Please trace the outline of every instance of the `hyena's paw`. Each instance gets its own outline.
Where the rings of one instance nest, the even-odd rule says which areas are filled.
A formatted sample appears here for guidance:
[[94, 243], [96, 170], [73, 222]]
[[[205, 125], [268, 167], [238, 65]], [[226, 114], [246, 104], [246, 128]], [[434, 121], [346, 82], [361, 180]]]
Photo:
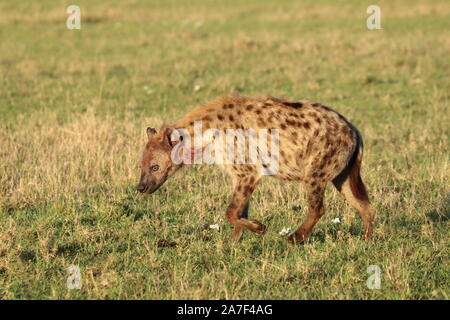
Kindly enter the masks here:
[[249, 221], [248, 219], [249, 226], [248, 228], [252, 231], [254, 232], [262, 235], [263, 234], [266, 232], [266, 227], [260, 222], [254, 219], [250, 219]]
[[304, 243], [306, 238], [302, 233], [298, 232], [294, 232], [288, 237], [288, 241], [291, 243], [296, 244], [302, 244]]

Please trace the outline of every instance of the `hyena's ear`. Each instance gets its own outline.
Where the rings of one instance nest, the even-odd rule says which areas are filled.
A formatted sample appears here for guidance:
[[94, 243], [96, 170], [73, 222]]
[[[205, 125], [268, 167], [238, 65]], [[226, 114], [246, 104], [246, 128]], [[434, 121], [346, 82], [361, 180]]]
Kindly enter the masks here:
[[154, 128], [148, 127], [146, 131], [147, 135], [149, 140], [152, 140], [150, 139], [154, 136], [153, 135], [157, 133], [156, 129]]
[[176, 146], [178, 142], [182, 141], [184, 136], [180, 135], [180, 134], [179, 130], [175, 130], [174, 128], [168, 126], [164, 126], [161, 131], [162, 131], [162, 142], [172, 148]]
[[163, 133], [162, 135], [163, 143], [164, 143], [168, 145], [169, 147], [173, 147], [181, 140], [179, 139], [174, 140], [174, 136], [178, 136], [176, 133], [175, 129], [171, 127], [166, 126], [162, 128]]

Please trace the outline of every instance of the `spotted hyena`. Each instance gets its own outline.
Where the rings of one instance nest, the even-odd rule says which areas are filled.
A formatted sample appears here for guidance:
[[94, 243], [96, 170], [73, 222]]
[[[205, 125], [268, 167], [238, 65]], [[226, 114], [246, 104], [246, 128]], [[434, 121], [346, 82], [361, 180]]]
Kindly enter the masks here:
[[[173, 174], [186, 164], [173, 162], [173, 151], [181, 141], [173, 138], [173, 132], [182, 129], [193, 135], [196, 121], [201, 121], [203, 129], [215, 128], [220, 131], [230, 129], [278, 129], [278, 137], [275, 142], [279, 145], [278, 155], [273, 155], [278, 162], [278, 170], [271, 175], [281, 180], [302, 182], [307, 192], [309, 210], [305, 222], [289, 237], [292, 242], [303, 242], [324, 213], [323, 199], [326, 186], [330, 181], [345, 198], [360, 214], [364, 225], [364, 238], [371, 238], [374, 213], [368, 198], [367, 192], [360, 175], [363, 146], [361, 136], [357, 129], [339, 113], [324, 105], [308, 101], [291, 101], [275, 98], [225, 97], [196, 108], [174, 123], [165, 126], [159, 131], [147, 127], [148, 140], [142, 157], [140, 182], [137, 188], [141, 193], [153, 193]], [[226, 214], [228, 221], [235, 226], [231, 238], [239, 241], [245, 228], [262, 235], [265, 231], [264, 225], [255, 219], [249, 219], [248, 214], [250, 197], [260, 180], [264, 175], [265, 163], [255, 163], [225, 164], [221, 166], [232, 176], [234, 189]], [[201, 148], [205, 148], [209, 142], [202, 141]]]

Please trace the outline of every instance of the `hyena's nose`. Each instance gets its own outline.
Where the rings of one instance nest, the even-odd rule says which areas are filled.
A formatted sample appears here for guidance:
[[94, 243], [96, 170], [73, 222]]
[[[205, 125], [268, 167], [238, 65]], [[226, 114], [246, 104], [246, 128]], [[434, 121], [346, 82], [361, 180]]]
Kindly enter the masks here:
[[137, 191], [141, 192], [142, 193], [146, 190], [146, 186], [143, 184], [139, 184], [137, 187]]

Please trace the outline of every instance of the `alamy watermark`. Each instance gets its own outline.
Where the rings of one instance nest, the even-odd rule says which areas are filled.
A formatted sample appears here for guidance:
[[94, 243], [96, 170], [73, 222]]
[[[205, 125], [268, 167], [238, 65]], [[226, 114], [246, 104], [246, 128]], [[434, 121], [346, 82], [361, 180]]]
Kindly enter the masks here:
[[194, 135], [192, 138], [187, 129], [179, 128], [172, 132], [170, 139], [178, 142], [172, 150], [171, 155], [172, 162], [175, 164], [216, 164], [220, 165], [235, 164], [260, 164], [262, 168], [262, 175], [273, 175], [279, 172], [279, 129], [273, 129], [222, 129], [210, 128], [202, 132], [202, 120], [194, 121], [193, 128]]
[[75, 289], [80, 290], [82, 286], [80, 268], [76, 265], [71, 265], [66, 269], [68, 276], [66, 283], [69, 290]]
[[367, 18], [366, 22], [366, 25], [369, 30], [378, 30], [382, 29], [381, 26], [381, 9], [379, 6], [375, 5], [371, 5], [367, 7], [367, 14], [372, 14]]
[[77, 29], [81, 29], [81, 10], [79, 6], [75, 5], [71, 5], [67, 7], [66, 12], [66, 13], [70, 15], [67, 19], [66, 21], [66, 25], [69, 30]]
[[372, 290], [375, 289], [381, 289], [381, 268], [377, 265], [370, 265], [367, 269], [367, 273], [370, 275], [367, 280], [366, 282], [367, 288]]

